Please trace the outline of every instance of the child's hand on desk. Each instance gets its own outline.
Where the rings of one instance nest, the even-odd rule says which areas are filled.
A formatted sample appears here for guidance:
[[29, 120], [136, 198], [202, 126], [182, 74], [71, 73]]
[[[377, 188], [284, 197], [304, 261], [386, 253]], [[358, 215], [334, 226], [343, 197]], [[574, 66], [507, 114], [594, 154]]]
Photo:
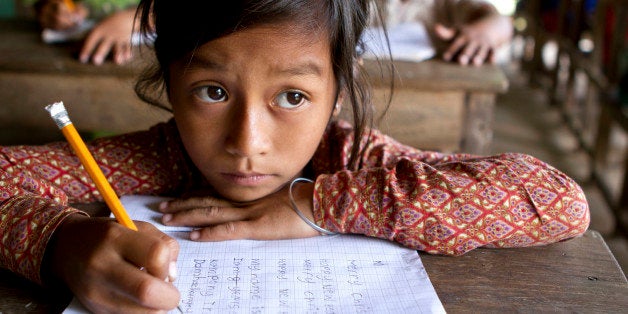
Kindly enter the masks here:
[[48, 268], [56, 278], [61, 279], [72, 291], [84, 306], [95, 312], [114, 312], [127, 313], [174, 309], [179, 303], [180, 294], [171, 281], [175, 278], [170, 278], [166, 282], [171, 267], [175, 267], [179, 249], [178, 243], [174, 239], [159, 231], [151, 224], [143, 222], [136, 222], [139, 232], [127, 228], [110, 219], [102, 218], [91, 218], [80, 215], [72, 215], [65, 220], [55, 233], [47, 252]]
[[[212, 197], [197, 197], [186, 199], [180, 199], [162, 203], [159, 209], [164, 215], [162, 222], [166, 225], [201, 227], [190, 234], [190, 239], [198, 241], [217, 241], [239, 239], [272, 240], [310, 237], [320, 235], [317, 231], [308, 226], [294, 211], [289, 200], [288, 186], [278, 191], [261, 199], [244, 204], [240, 203], [235, 204], [230, 202]], [[293, 194], [299, 210], [313, 221], [312, 207], [313, 191], [313, 183], [294, 185]]]
[[487, 63], [493, 63], [495, 60], [495, 51], [512, 38], [512, 27], [510, 18], [503, 16], [491, 16], [462, 26], [458, 28], [450, 28], [440, 24], [436, 24], [434, 30], [437, 36], [443, 40], [449, 42], [449, 45], [441, 56], [447, 61], [457, 62], [463, 65], [471, 64], [477, 66]]
[[132, 59], [132, 46], [133, 22], [135, 9], [126, 9], [112, 14], [96, 25], [87, 36], [80, 51], [79, 58], [81, 62], [86, 63], [91, 62], [97, 65], [101, 65], [110, 53], [115, 64], [122, 64]]

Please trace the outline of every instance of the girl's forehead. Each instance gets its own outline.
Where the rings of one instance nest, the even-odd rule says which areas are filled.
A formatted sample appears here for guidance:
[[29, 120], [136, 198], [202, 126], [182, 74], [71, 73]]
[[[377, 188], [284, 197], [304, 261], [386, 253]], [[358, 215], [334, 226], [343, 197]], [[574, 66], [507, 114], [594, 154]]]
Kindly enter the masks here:
[[296, 55], [310, 53], [314, 50], [327, 59], [329, 59], [331, 50], [328, 38], [323, 33], [300, 31], [285, 24], [266, 24], [236, 31], [230, 34], [210, 41], [201, 46], [204, 53], [211, 54], [219, 54], [222, 52], [228, 52], [239, 55], [254, 55], [266, 52], [271, 52], [275, 54], [277, 59], [287, 55]]
[[226, 36], [237, 37], [245, 36], [248, 37], [256, 37], [261, 40], [280, 40], [285, 43], [293, 43], [305, 45], [322, 41], [329, 45], [327, 31], [322, 28], [308, 28], [296, 22], [282, 22], [278, 23], [266, 23], [240, 29]]
[[321, 76], [328, 76], [329, 71], [333, 71], [332, 66], [330, 45], [327, 37], [319, 33], [298, 31], [293, 28], [287, 29], [287, 25], [268, 24], [239, 30], [228, 35], [209, 41], [198, 48], [178, 64], [187, 69], [211, 69], [228, 73], [234, 66], [248, 64], [244, 67], [239, 68], [250, 70], [264, 68], [268, 71], [275, 72], [283, 72], [287, 74], [315, 74]]

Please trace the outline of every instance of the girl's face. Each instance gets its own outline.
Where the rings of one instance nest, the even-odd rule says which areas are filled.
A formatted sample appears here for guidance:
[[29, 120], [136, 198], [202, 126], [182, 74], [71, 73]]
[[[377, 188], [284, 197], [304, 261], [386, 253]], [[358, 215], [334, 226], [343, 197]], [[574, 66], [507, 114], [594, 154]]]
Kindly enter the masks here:
[[249, 28], [209, 42], [201, 46], [194, 54], [191, 60], [186, 59], [171, 64], [170, 99], [183, 143], [192, 160], [215, 190], [224, 197], [236, 201], [244, 202], [258, 199], [278, 190], [288, 182], [299, 175], [304, 167], [310, 160], [318, 146], [333, 110], [336, 93], [336, 86], [331, 60], [328, 40], [319, 34], [292, 31], [290, 23]]

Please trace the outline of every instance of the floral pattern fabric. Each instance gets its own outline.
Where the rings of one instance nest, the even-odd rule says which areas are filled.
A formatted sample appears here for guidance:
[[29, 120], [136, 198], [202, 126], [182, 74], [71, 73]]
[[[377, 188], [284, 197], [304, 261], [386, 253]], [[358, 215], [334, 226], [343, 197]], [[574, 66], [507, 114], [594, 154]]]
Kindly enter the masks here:
[[[353, 143], [351, 125], [341, 121], [330, 125], [312, 161], [312, 167], [315, 178], [314, 213], [317, 225], [335, 232], [362, 234], [398, 242], [409, 247], [433, 253], [459, 255], [478, 247], [514, 247], [546, 244], [577, 236], [585, 231], [589, 222], [588, 206], [583, 192], [573, 180], [554, 168], [528, 155], [512, 154], [484, 157], [461, 154], [448, 155], [418, 150], [401, 144], [375, 130], [370, 135], [370, 142], [360, 157], [358, 171], [350, 171], [346, 166]], [[56, 227], [70, 214], [79, 212], [68, 204], [101, 201], [99, 193], [66, 143], [52, 143], [47, 145], [0, 147], [0, 267], [7, 268], [41, 284], [40, 269], [47, 244]], [[173, 120], [145, 131], [95, 140], [87, 145], [118, 195], [147, 194], [176, 196], [202, 186], [205, 182], [185, 153]]]

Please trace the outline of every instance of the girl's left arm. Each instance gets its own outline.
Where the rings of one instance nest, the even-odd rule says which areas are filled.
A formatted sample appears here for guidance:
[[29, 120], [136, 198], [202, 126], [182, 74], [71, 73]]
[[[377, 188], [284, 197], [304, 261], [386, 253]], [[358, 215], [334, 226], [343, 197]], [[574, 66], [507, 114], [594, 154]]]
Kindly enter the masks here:
[[[489, 157], [478, 157], [466, 155], [445, 155], [434, 153], [425, 153], [391, 142], [370, 150], [364, 161], [370, 165], [355, 172], [346, 170], [319, 176], [316, 181], [314, 196], [314, 217], [318, 225], [335, 232], [361, 234], [395, 241], [408, 247], [433, 253], [459, 255], [478, 247], [515, 247], [547, 244], [580, 235], [587, 229], [590, 220], [588, 205], [583, 192], [576, 182], [556, 169], [533, 157], [522, 154], [505, 154]], [[398, 158], [390, 158], [389, 151], [394, 151]]]

